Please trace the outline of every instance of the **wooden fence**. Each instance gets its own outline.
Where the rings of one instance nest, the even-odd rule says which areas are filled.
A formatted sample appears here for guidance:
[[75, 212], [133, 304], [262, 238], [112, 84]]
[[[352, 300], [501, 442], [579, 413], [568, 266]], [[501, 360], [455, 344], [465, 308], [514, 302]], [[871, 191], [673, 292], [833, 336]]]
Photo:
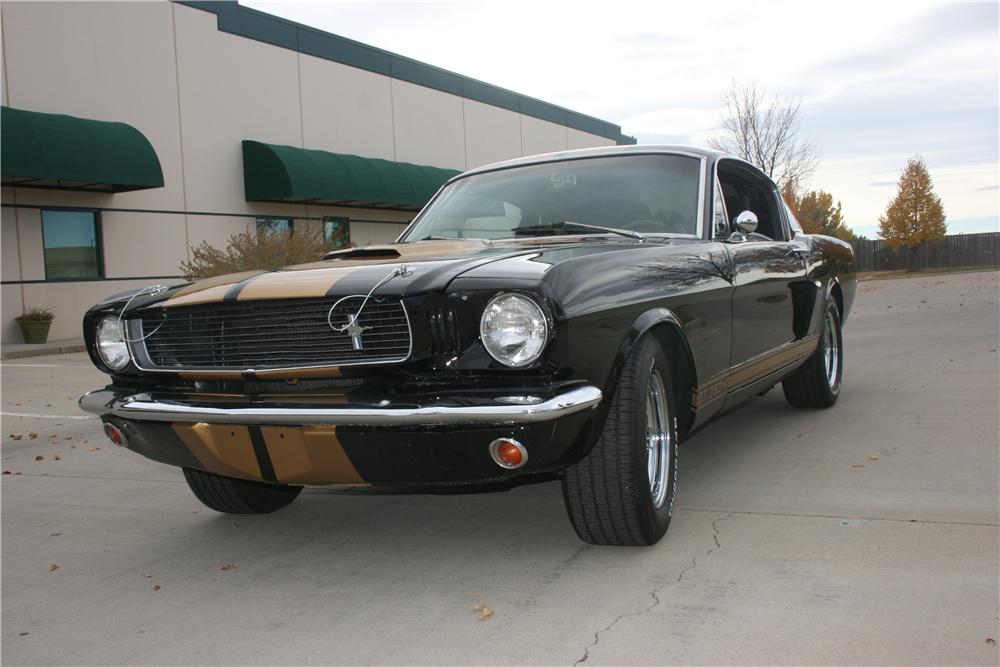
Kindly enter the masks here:
[[949, 268], [1000, 265], [1000, 232], [949, 235], [937, 243], [924, 243], [914, 250], [908, 249], [891, 250], [882, 240], [856, 240], [852, 242], [854, 248], [856, 264], [859, 271], [876, 271], [905, 270], [929, 268]]

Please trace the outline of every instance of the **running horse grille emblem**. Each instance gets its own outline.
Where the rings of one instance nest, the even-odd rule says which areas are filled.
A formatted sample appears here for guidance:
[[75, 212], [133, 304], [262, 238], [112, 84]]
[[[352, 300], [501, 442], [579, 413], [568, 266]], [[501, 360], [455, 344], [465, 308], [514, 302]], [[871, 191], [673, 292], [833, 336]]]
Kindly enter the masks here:
[[357, 315], [351, 316], [350, 324], [343, 330], [349, 335], [351, 339], [353, 349], [357, 351], [364, 350], [363, 345], [362, 336], [363, 332], [372, 328], [371, 326], [365, 326], [357, 324]]

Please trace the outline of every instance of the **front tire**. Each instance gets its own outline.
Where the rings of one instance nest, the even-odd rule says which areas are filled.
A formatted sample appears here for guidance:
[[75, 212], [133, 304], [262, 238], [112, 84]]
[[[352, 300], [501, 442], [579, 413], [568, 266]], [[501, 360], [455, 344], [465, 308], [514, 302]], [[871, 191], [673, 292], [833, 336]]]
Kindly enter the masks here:
[[794, 407], [807, 408], [828, 408], [835, 404], [840, 394], [843, 372], [843, 341], [840, 314], [835, 302], [831, 300], [825, 308], [822, 333], [818, 349], [795, 371], [781, 382], [786, 401]]
[[195, 469], [183, 468], [184, 476], [191, 490], [198, 499], [209, 508], [222, 513], [239, 514], [260, 514], [273, 512], [290, 504], [303, 489], [299, 486], [275, 485], [255, 482], [222, 476]]
[[645, 336], [627, 359], [614, 394], [614, 398], [597, 443], [584, 459], [562, 471], [562, 486], [567, 512], [574, 528], [581, 539], [592, 544], [618, 546], [654, 545], [666, 532], [671, 519], [676, 487], [677, 438], [674, 415], [675, 405], [667, 358], [654, 336]]

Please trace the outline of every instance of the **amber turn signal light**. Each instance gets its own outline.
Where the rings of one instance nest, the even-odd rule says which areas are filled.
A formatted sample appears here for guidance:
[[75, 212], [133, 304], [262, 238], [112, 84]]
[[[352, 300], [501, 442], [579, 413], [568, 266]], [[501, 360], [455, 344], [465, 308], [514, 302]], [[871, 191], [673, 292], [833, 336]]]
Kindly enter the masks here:
[[509, 469], [516, 469], [520, 468], [527, 462], [528, 454], [524, 446], [519, 442], [511, 438], [499, 438], [490, 443], [489, 448], [490, 454], [495, 463], [504, 468]]
[[120, 429], [109, 423], [105, 423], [103, 427], [105, 433], [110, 440], [115, 444], [119, 446], [127, 446], [127, 439], [124, 433]]

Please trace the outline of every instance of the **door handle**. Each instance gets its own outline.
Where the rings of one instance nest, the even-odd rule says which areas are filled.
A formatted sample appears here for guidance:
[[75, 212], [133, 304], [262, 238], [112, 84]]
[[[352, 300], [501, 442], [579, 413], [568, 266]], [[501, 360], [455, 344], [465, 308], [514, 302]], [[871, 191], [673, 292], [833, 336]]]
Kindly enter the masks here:
[[788, 257], [795, 257], [804, 259], [808, 259], [811, 253], [808, 249], [804, 248], [793, 248], [787, 252], [785, 256]]

